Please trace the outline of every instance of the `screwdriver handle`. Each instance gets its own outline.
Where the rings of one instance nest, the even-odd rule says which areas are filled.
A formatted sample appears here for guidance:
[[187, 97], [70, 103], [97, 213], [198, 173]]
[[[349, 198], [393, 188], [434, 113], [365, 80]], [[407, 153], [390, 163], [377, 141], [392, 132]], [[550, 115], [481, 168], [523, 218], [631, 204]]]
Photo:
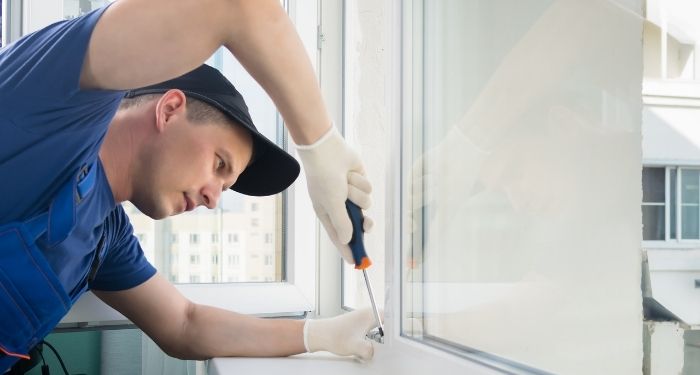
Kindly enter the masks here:
[[366, 252], [363, 239], [363, 225], [364, 217], [360, 208], [355, 204], [349, 200], [346, 200], [345, 204], [353, 227], [353, 233], [349, 244], [355, 264], [355, 269], [362, 270], [367, 269], [372, 264]]

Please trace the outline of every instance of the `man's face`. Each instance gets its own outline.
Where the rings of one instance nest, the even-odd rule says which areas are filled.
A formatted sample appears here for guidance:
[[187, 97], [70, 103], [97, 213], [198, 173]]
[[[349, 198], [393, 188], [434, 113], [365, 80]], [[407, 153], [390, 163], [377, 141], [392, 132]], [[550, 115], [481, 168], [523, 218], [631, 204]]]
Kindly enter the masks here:
[[193, 124], [184, 115], [172, 120], [156, 137], [152, 146], [142, 151], [133, 186], [132, 202], [141, 211], [152, 218], [159, 219], [189, 211], [201, 205], [212, 208], [216, 206], [222, 192], [232, 186], [248, 164], [252, 155], [252, 137], [248, 131], [238, 126], [233, 127], [223, 124]]

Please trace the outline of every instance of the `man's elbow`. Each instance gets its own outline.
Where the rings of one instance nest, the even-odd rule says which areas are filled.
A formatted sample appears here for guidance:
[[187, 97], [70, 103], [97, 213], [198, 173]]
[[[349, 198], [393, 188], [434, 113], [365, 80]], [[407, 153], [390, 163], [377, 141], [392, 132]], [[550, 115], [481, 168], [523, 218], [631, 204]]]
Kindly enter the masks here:
[[194, 328], [192, 323], [194, 319], [197, 309], [197, 304], [189, 302], [185, 309], [183, 317], [177, 325], [170, 330], [171, 334], [159, 340], [154, 340], [161, 350], [166, 354], [171, 357], [182, 360], [207, 360], [211, 358], [203, 353], [204, 343], [198, 343], [196, 337], [196, 328]]

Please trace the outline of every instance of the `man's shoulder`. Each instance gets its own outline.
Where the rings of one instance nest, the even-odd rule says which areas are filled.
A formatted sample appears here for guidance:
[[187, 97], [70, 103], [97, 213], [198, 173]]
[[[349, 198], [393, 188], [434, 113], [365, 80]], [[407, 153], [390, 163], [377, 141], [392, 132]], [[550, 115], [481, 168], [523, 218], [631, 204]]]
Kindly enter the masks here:
[[[85, 55], [93, 30], [105, 8], [100, 8], [77, 18], [56, 22], [26, 35], [11, 44], [0, 50], [0, 94], [1, 102], [7, 104], [13, 98], [20, 98], [35, 105], [37, 100], [43, 98], [51, 98], [57, 101], [68, 96], [69, 93], [78, 91], [79, 78]], [[13, 107], [9, 107], [16, 111], [22, 108], [16, 108], [22, 103], [13, 103]]]

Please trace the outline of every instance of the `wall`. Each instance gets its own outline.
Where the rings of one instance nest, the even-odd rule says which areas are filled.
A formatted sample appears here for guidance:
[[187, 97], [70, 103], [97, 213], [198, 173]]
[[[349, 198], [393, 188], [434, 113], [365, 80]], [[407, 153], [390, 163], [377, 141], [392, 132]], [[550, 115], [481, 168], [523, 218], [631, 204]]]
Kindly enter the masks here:
[[[366, 214], [375, 219], [375, 225], [371, 232], [365, 235], [365, 245], [373, 264], [368, 273], [374, 288], [375, 297], [380, 307], [385, 306], [385, 226], [386, 178], [388, 162], [391, 152], [389, 135], [391, 128], [390, 117], [392, 109], [390, 103], [392, 99], [388, 80], [391, 76], [391, 67], [389, 63], [390, 51], [399, 46], [389, 44], [387, 7], [389, 2], [363, 1], [345, 1], [345, 103], [345, 136], [362, 157], [368, 177], [372, 184], [372, 206]], [[368, 294], [361, 274], [350, 267], [345, 265], [344, 282], [344, 303], [349, 306], [369, 306]]]
[[[100, 375], [101, 355], [101, 332], [97, 331], [54, 333], [44, 339], [56, 348], [64, 362], [69, 373], [75, 375], [83, 374], [86, 375]], [[63, 372], [57, 359], [51, 350], [45, 346], [43, 354], [52, 374], [62, 374]], [[28, 375], [41, 375], [41, 370], [40, 365], [31, 370]]]

